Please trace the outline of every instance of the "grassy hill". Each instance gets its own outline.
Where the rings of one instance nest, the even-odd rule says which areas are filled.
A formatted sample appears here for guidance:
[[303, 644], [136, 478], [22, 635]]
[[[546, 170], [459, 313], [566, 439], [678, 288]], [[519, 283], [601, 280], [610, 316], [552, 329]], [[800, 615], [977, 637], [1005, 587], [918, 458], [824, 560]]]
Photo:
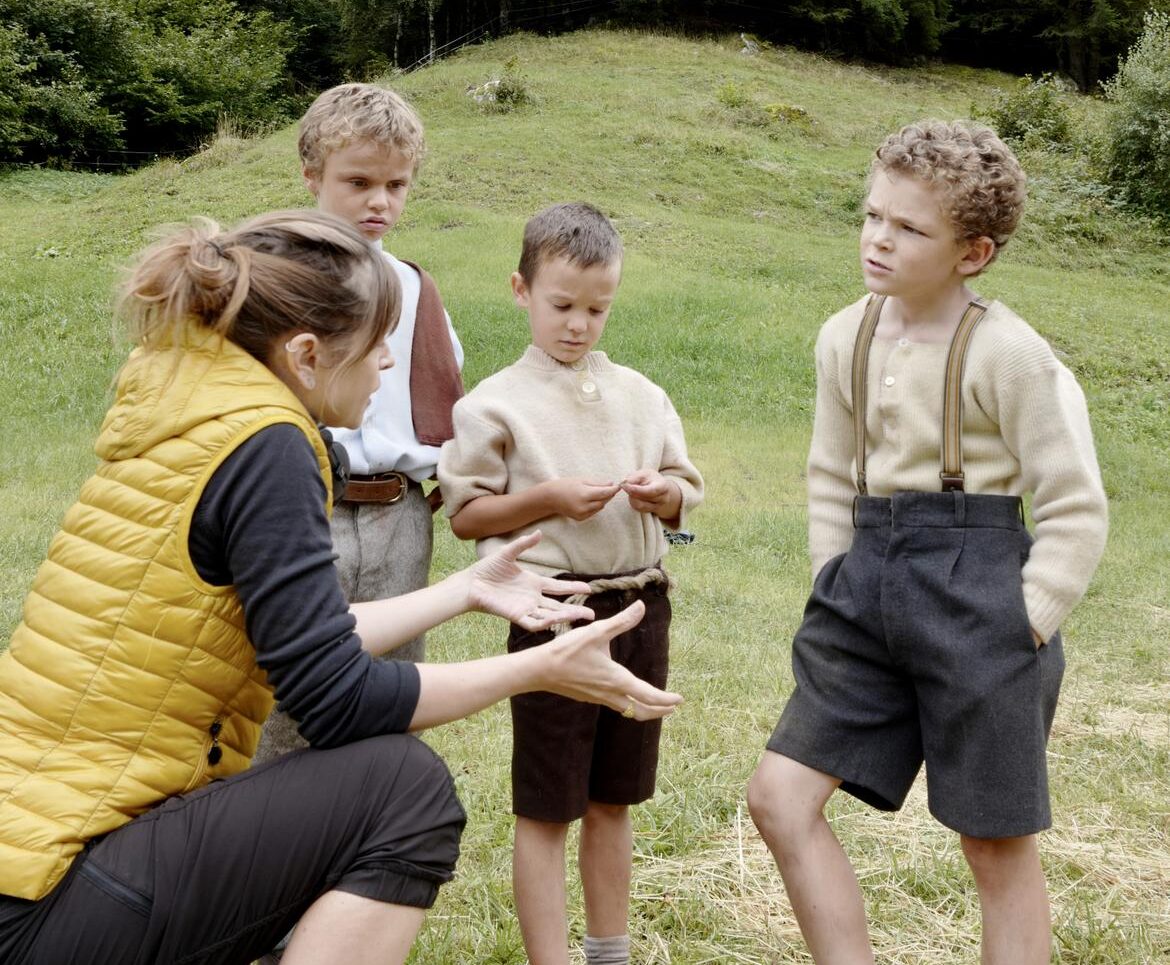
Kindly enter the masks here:
[[[863, 293], [856, 261], [858, 214], [870, 152], [887, 132], [921, 116], [963, 117], [989, 105], [1010, 77], [963, 68], [873, 69], [780, 49], [744, 58], [733, 39], [700, 41], [633, 33], [592, 32], [552, 39], [518, 36], [481, 46], [392, 82], [417, 105], [428, 127], [429, 153], [391, 247], [434, 272], [467, 349], [469, 384], [513, 360], [526, 342], [526, 326], [507, 295], [525, 217], [552, 200], [591, 199], [612, 215], [629, 252], [621, 292], [601, 347], [666, 386], [683, 415], [695, 459], [708, 477], [708, 503], [692, 522], [699, 539], [669, 558], [678, 579], [672, 681], [689, 702], [665, 727], [659, 796], [636, 814], [634, 957], [644, 962], [807, 962], [774, 867], [746, 817], [742, 789], [791, 685], [787, 654], [808, 587], [802, 470], [812, 418], [812, 342], [823, 318]], [[1170, 619], [1170, 456], [1170, 339], [1165, 320], [1170, 274], [1157, 230], [1117, 213], [1078, 180], [1076, 159], [1026, 151], [1032, 198], [1024, 227], [978, 290], [1008, 301], [1050, 340], [1087, 389], [1112, 508], [1111, 546], [1094, 586], [1065, 628], [1069, 667], [1051, 748], [1055, 827], [1043, 840], [1062, 963], [1170, 962], [1170, 685], [1166, 648]], [[200, 214], [228, 223], [263, 209], [305, 205], [291, 128], [254, 141], [222, 137], [200, 155], [122, 177], [31, 171], [0, 175], [0, 386], [7, 457], [0, 468], [0, 624], [8, 629], [55, 524], [93, 463], [89, 448], [126, 346], [113, 335], [108, 304], [116, 270], [158, 224]], [[866, 889], [880, 961], [946, 964], [976, 959], [978, 907], [955, 839], [930, 822], [919, 786], [905, 812], [880, 817], [845, 799], [832, 812]], [[432, 734], [459, 781], [471, 818], [459, 880], [445, 890], [418, 947], [419, 963], [523, 962], [509, 894], [508, 710], [500, 707]], [[469, 619], [430, 636], [435, 660], [499, 652], [504, 630], [488, 620]], [[533, 101], [509, 114], [486, 113], [466, 95], [514, 59]], [[439, 523], [436, 571], [451, 569], [472, 557]], [[1104, 105], [1080, 98], [1071, 106], [1085, 124], [1096, 124]]]

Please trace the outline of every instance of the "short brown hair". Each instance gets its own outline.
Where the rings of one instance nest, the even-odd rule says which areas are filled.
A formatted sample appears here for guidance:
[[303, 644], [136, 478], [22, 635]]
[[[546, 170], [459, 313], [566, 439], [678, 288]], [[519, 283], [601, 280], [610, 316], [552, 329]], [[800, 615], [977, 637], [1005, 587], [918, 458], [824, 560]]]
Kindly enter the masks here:
[[879, 171], [908, 175], [940, 188], [944, 198], [944, 211], [954, 225], [959, 239], [965, 241], [985, 236], [994, 241], [996, 256], [1017, 228], [1026, 198], [1026, 177], [1014, 153], [990, 128], [967, 121], [925, 120], [907, 125], [887, 138], [876, 151], [870, 176]]
[[609, 264], [622, 259], [623, 251], [621, 240], [609, 219], [597, 208], [585, 202], [569, 202], [550, 206], [531, 218], [526, 224], [518, 271], [528, 284], [532, 283], [541, 265], [553, 258], [565, 257], [574, 265], [584, 268], [599, 264]]
[[367, 83], [346, 83], [331, 88], [320, 94], [310, 106], [299, 123], [298, 150], [303, 169], [311, 176], [321, 176], [328, 154], [351, 143], [365, 141], [389, 148], [395, 148], [411, 160], [416, 171], [425, 151], [423, 127], [419, 116], [406, 100], [390, 89]]

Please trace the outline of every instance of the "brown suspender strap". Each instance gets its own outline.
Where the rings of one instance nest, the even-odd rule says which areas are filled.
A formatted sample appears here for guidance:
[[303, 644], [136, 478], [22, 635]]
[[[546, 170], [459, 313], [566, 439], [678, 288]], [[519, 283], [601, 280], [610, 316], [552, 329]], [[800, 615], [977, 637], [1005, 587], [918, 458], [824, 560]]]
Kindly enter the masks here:
[[852, 402], [855, 437], [856, 483], [859, 495], [868, 495], [865, 470], [866, 452], [866, 425], [868, 362], [870, 348], [886, 296], [870, 295], [856, 338], [852, 362]]
[[964, 474], [962, 468], [962, 381], [969, 344], [975, 328], [986, 312], [987, 305], [979, 300], [973, 300], [968, 305], [952, 338], [947, 357], [944, 393], [942, 459], [942, 468], [940, 475], [943, 491], [962, 491], [964, 487]]
[[[940, 475], [943, 491], [961, 491], [964, 487], [964, 474], [962, 470], [962, 380], [968, 348], [975, 328], [986, 312], [987, 304], [975, 299], [966, 308], [950, 344], [946, 366], [943, 414], [942, 468]], [[868, 365], [869, 352], [886, 296], [870, 295], [856, 338], [852, 363], [852, 397], [858, 494], [867, 496], [866, 463], [866, 428]]]

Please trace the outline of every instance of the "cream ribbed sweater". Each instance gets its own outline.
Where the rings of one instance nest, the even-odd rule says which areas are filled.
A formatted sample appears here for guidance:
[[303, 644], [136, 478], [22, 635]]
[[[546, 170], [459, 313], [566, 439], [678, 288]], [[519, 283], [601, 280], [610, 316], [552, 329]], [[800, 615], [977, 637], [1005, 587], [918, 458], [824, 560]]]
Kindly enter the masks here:
[[[963, 387], [963, 465], [968, 493], [1017, 495], [1032, 494], [1031, 512], [1035, 526], [1035, 543], [1023, 571], [1024, 595], [1031, 625], [1047, 641], [1085, 591], [1104, 548], [1107, 529], [1107, 506], [1096, 459], [1084, 395], [1071, 372], [1058, 361], [1047, 342], [1002, 303], [993, 302], [976, 330], [969, 349]], [[870, 495], [881, 496], [904, 490], [940, 491], [943, 382], [948, 345], [874, 338], [868, 367], [867, 482]], [[816, 346], [817, 394], [815, 423], [808, 464], [810, 548], [814, 575], [832, 557], [847, 550], [852, 542], [852, 501], [856, 493], [851, 381], [853, 346], [866, 302], [864, 298], [830, 318], [820, 332]]]
[[[551, 478], [578, 477], [617, 482], [638, 469], [656, 470], [677, 482], [682, 494], [682, 517], [701, 502], [703, 481], [688, 457], [680, 419], [665, 392], [636, 371], [612, 363], [603, 352], [592, 351], [571, 368], [531, 345], [517, 362], [484, 380], [454, 406], [455, 437], [441, 448], [438, 473], [448, 517], [479, 496], [523, 491]], [[654, 515], [634, 511], [621, 491], [597, 515], [583, 521], [549, 517], [512, 534], [480, 540], [476, 545], [480, 557], [498, 548], [511, 538], [539, 528], [544, 538], [520, 559], [527, 567], [547, 575], [565, 571], [588, 574], [611, 574], [649, 566], [661, 559], [667, 549], [660, 522]]]

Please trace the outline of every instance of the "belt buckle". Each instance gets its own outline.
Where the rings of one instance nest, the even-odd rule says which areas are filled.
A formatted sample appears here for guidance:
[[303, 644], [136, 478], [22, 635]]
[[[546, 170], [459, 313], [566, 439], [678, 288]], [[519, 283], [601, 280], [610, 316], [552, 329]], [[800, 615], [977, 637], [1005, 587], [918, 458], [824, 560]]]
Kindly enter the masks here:
[[404, 473], [396, 471], [391, 471], [384, 474], [387, 482], [391, 478], [397, 478], [399, 482], [399, 489], [397, 494], [392, 498], [386, 501], [383, 505], [389, 505], [396, 504], [404, 498], [408, 488], [408, 480]]

